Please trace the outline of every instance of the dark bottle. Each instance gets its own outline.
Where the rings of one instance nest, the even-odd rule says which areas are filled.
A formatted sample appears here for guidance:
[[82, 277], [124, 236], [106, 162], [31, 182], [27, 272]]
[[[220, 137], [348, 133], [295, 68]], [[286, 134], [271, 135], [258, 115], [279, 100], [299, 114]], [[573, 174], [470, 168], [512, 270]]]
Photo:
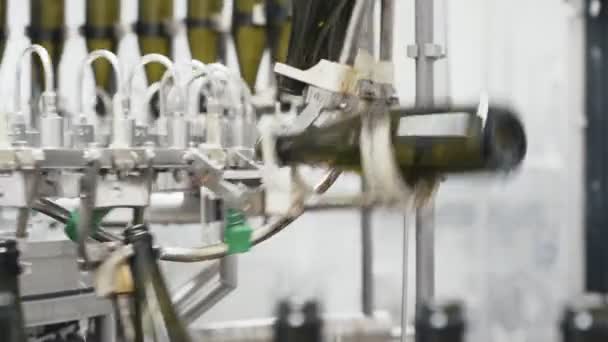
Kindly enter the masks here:
[[264, 0], [235, 0], [234, 6], [233, 23], [233, 34], [235, 43], [236, 51], [242, 77], [251, 89], [254, 90], [262, 57], [267, 46], [267, 40], [265, 26], [266, 22]]
[[0, 341], [5, 342], [26, 342], [25, 326], [21, 304], [19, 286], [19, 277], [21, 270], [19, 263], [19, 252], [17, 248], [17, 244], [15, 240], [0, 240]]
[[[408, 181], [429, 175], [448, 173], [459, 173], [479, 171], [509, 171], [519, 166], [526, 154], [526, 136], [521, 122], [513, 112], [498, 108], [491, 108], [484, 123], [473, 108], [456, 108], [448, 110], [434, 109], [403, 112], [397, 111], [390, 112], [392, 143], [396, 161]], [[361, 116], [352, 116], [321, 127], [312, 126], [302, 133], [278, 137], [276, 143], [276, 153], [280, 162], [285, 165], [300, 164], [332, 166], [347, 170], [359, 171], [361, 167], [360, 148]]]
[[[43, 46], [48, 52], [51, 58], [53, 69], [57, 76], [66, 37], [65, 30], [65, 7], [64, 0], [30, 0], [30, 23], [26, 30], [26, 34], [30, 39], [31, 43]], [[31, 67], [36, 72], [31, 72], [31, 98], [35, 99], [39, 97], [41, 93], [44, 80], [43, 69], [38, 58], [32, 58]], [[37, 115], [39, 108], [38, 106], [31, 106], [32, 116], [32, 126], [39, 129], [39, 119], [40, 115]], [[54, 85], [57, 89], [59, 77], [54, 77]], [[59, 111], [62, 116], [65, 109], [60, 107]]]
[[[138, 10], [138, 20], [134, 26], [134, 30], [138, 37], [140, 52], [143, 55], [154, 53], [160, 54], [171, 58], [172, 54], [172, 33], [170, 28], [173, 17], [173, 0], [140, 0]], [[148, 83], [149, 84], [160, 81], [166, 70], [163, 65], [156, 63], [150, 63], [144, 67]], [[156, 117], [160, 116], [159, 99], [158, 91], [152, 98], [149, 105], [151, 113]]]
[[[302, 70], [308, 69], [315, 65], [322, 59], [333, 61], [338, 61], [341, 53], [355, 1], [345, 0], [332, 1], [322, 0], [310, 0], [306, 1], [292, 1], [292, 27], [286, 64]], [[285, 77], [279, 77], [279, 86], [282, 91], [297, 95], [301, 95], [305, 87], [304, 83]]]
[[[172, 36], [170, 28], [170, 23], [173, 19], [173, 0], [139, 0], [138, 20], [135, 26], [135, 33], [137, 33], [140, 50], [142, 55], [153, 53], [157, 53], [169, 57], [172, 55]], [[163, 66], [156, 63], [150, 63], [145, 67], [148, 84], [160, 81], [165, 71]]]
[[[283, 300], [279, 302], [277, 309], [277, 317], [273, 327], [274, 335], [273, 342], [321, 342], [323, 339], [323, 323], [320, 314], [320, 307], [318, 303], [314, 301], [308, 301], [300, 307], [298, 307], [287, 300]], [[293, 316], [301, 316], [304, 318], [301, 322]]]
[[285, 300], [281, 300], [277, 305], [276, 314], [276, 319], [273, 325], [273, 342], [288, 342], [291, 328], [290, 323], [290, 316], [292, 311], [292, 307], [289, 301]]
[[146, 317], [150, 317], [155, 332], [161, 336], [166, 335], [167, 341], [174, 342], [189, 342], [191, 339], [185, 327], [179, 318], [172, 303], [171, 299], [157, 261], [157, 255], [153, 247], [153, 238], [146, 225], [137, 225], [126, 229], [125, 234], [125, 242], [133, 246], [134, 254], [130, 261], [135, 287], [136, 305], [135, 314], [136, 318], [135, 341], [144, 341], [142, 320]]
[[[117, 33], [116, 27], [120, 22], [120, 0], [87, 0], [86, 5], [86, 19], [85, 23], [80, 30], [86, 42], [87, 50], [90, 52], [101, 49], [117, 52], [119, 41], [119, 37]], [[102, 59], [97, 59], [92, 66], [97, 87], [104, 90], [108, 95], [112, 95], [116, 90], [116, 80], [114, 80], [110, 63], [106, 60]], [[107, 113], [108, 108], [104, 108], [104, 102], [98, 97], [96, 104], [96, 112], [101, 115]]]
[[[65, 7], [64, 0], [31, 0], [30, 5], [30, 23], [27, 29], [27, 35], [30, 39], [32, 44], [38, 44], [44, 47], [48, 52], [52, 60], [55, 73], [57, 75], [65, 39]], [[40, 70], [36, 73], [32, 73], [32, 77], [38, 82], [38, 80], [43, 80], [41, 65], [37, 64], [32, 70]], [[33, 59], [33, 63], [39, 63], [38, 59]], [[55, 83], [55, 88], [59, 85]], [[57, 83], [58, 76], [55, 80]]]
[[[120, 22], [120, 0], [87, 0], [86, 5], [86, 22], [81, 28], [81, 32], [85, 39], [88, 52], [103, 49], [116, 53], [118, 48], [119, 40], [116, 27]], [[110, 64], [107, 60], [98, 59], [93, 64], [93, 68], [97, 86], [101, 87], [110, 94], [114, 93], [113, 75]]]
[[570, 306], [567, 309], [561, 323], [562, 339], [563, 342], [603, 342], [608, 341], [608, 306], [604, 300], [598, 296], [586, 298], [580, 302]]
[[222, 58], [221, 53], [222, 47], [221, 34], [217, 25], [215, 18], [221, 14], [223, 6], [223, 0], [188, 0], [187, 5], [187, 13], [186, 22], [188, 41], [191, 52], [192, 58], [200, 61], [204, 63], [212, 63]]
[[416, 342], [463, 342], [465, 333], [466, 324], [463, 307], [460, 303], [454, 302], [439, 304], [430, 304], [422, 305], [418, 312], [415, 324], [416, 338]]
[[287, 0], [266, 0], [266, 11], [268, 38], [272, 53], [273, 61], [282, 63], [286, 63], [292, 25], [291, 1]]

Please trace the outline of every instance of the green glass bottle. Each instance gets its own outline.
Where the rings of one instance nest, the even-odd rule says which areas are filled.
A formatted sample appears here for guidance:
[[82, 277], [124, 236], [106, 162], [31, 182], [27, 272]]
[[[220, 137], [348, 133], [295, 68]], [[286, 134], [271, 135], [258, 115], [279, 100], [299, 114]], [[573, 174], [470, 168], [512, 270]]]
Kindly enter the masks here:
[[27, 341], [20, 297], [19, 282], [19, 277], [21, 270], [19, 263], [19, 252], [17, 248], [17, 244], [15, 240], [0, 240], [0, 341], [7, 342], [25, 342]]
[[[64, 0], [30, 0], [30, 23], [26, 30], [26, 34], [30, 39], [31, 43], [41, 45], [47, 50], [50, 55], [55, 75], [57, 75], [65, 41], [65, 7]], [[31, 98], [34, 100], [38, 99], [42, 91], [42, 87], [44, 80], [43, 70], [38, 58], [32, 58], [31, 67], [35, 71], [31, 73]], [[31, 106], [32, 116], [32, 126], [39, 129], [39, 122], [40, 115], [37, 115], [39, 108], [38, 106]], [[54, 86], [58, 88], [59, 77], [54, 77]], [[63, 115], [65, 108], [58, 108], [60, 115]]]
[[200, 61], [204, 63], [212, 63], [222, 59], [222, 46], [221, 35], [219, 31], [215, 20], [221, 13], [223, 6], [223, 0], [188, 0], [187, 5], [187, 12], [186, 23], [188, 40], [191, 52], [192, 58]]
[[[476, 108], [455, 108], [450, 110], [433, 109], [407, 112], [396, 111], [390, 112], [392, 139], [395, 158], [407, 181], [415, 181], [421, 177], [446, 173], [460, 173], [486, 170], [490, 171], [515, 169], [522, 161], [526, 153], [526, 136], [521, 122], [515, 114], [505, 109], [492, 108], [484, 122], [476, 113]], [[322, 127], [312, 127], [299, 134], [279, 136], [276, 142], [276, 153], [280, 162], [286, 165], [298, 164], [319, 165], [327, 165], [348, 170], [360, 171], [361, 165], [359, 140], [361, 129], [361, 117], [353, 116]]]
[[[65, 18], [65, 7], [64, 0], [30, 0], [30, 24], [27, 28], [27, 34], [33, 44], [38, 44], [44, 47], [48, 51], [53, 63], [55, 74], [58, 74], [58, 68], [63, 50], [65, 37], [65, 30], [64, 26]], [[32, 62], [36, 64], [33, 69], [39, 71], [36, 73], [32, 73], [32, 77], [37, 81], [32, 83], [40, 84], [38, 81], [43, 79], [42, 70], [37, 59]], [[56, 83], [59, 77], [55, 77]]]
[[266, 24], [264, 0], [235, 0], [233, 20], [233, 32], [237, 55], [242, 77], [251, 89], [255, 91], [255, 86], [261, 61], [265, 50], [267, 46], [267, 42], [265, 24]]
[[[86, 22], [81, 31], [85, 39], [87, 48], [89, 52], [101, 49], [108, 50], [116, 53], [119, 43], [115, 28], [120, 22], [120, 0], [87, 0], [86, 5]], [[113, 76], [110, 63], [102, 59], [98, 59], [92, 64], [97, 86], [104, 88], [110, 94], [114, 92]]]
[[268, 38], [271, 49], [273, 61], [282, 63], [286, 63], [292, 27], [291, 1], [287, 0], [266, 0], [266, 10]]
[[[157, 53], [169, 57], [172, 55], [172, 38], [168, 23], [173, 19], [173, 0], [139, 0], [138, 22], [135, 25], [135, 31], [138, 36], [139, 47], [142, 55], [153, 53]], [[146, 66], [146, 75], [149, 84], [160, 81], [165, 71], [164, 67], [156, 63], [152, 63]]]
[[[179, 318], [172, 303], [171, 298], [157, 262], [157, 254], [153, 248], [153, 238], [146, 225], [136, 225], [125, 230], [125, 242], [133, 246], [134, 254], [130, 262], [135, 287], [136, 305], [135, 314], [136, 318], [135, 341], [144, 341], [144, 332], [153, 329], [154, 333], [161, 336], [160, 340], [172, 342], [190, 342], [191, 338], [184, 325]], [[145, 317], [151, 317], [152, 327], [145, 326], [141, 323]]]
[[[355, 1], [343, 0], [330, 1], [322, 0], [310, 0], [308, 1], [293, 1], [292, 5], [293, 17], [293, 23], [287, 56], [286, 64], [299, 69], [305, 70], [315, 65], [322, 59], [338, 62]], [[286, 77], [279, 77], [279, 86], [282, 91], [301, 96], [305, 86], [303, 83]]]

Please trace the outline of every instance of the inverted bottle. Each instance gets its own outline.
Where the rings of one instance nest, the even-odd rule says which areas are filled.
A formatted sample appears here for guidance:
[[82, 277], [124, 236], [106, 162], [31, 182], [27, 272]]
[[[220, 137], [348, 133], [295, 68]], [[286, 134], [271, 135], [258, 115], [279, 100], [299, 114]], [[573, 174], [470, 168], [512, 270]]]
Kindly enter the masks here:
[[[391, 140], [395, 158], [407, 181], [414, 181], [421, 176], [448, 173], [461, 173], [481, 171], [510, 171], [518, 167], [525, 157], [527, 146], [523, 125], [516, 114], [504, 108], [490, 108], [485, 119], [477, 115], [477, 108], [434, 109], [411, 111], [394, 111], [390, 112], [391, 132]], [[331, 166], [358, 172], [361, 168], [360, 146], [361, 120], [360, 116], [352, 116], [321, 127], [311, 127], [299, 134], [279, 136], [276, 142], [276, 153], [280, 163], [284, 165], [306, 164], [316, 166]]]
[[130, 263], [134, 280], [137, 302], [135, 310], [135, 341], [144, 341], [144, 330], [148, 330], [146, 325], [141, 324], [144, 319], [149, 318], [152, 324], [152, 328], [157, 335], [164, 336], [166, 341], [175, 342], [189, 342], [191, 339], [185, 327], [179, 318], [171, 301], [169, 293], [157, 261], [156, 254], [153, 248], [153, 238], [144, 224], [128, 228], [125, 232], [125, 242], [133, 246], [134, 254]]

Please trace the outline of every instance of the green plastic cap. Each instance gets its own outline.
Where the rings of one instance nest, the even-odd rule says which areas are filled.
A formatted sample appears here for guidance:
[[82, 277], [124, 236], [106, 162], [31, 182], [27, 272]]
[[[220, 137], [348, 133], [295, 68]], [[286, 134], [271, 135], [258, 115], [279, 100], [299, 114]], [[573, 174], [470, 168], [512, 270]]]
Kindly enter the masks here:
[[[80, 218], [79, 211], [74, 209], [71, 213], [67, 223], [66, 224], [64, 230], [68, 238], [73, 241], [78, 241], [78, 225]], [[111, 209], [104, 208], [102, 209], [95, 209], [93, 212], [93, 226], [91, 232], [94, 233], [98, 228], [100, 224], [104, 217], [108, 214]]]
[[228, 246], [228, 254], [235, 254], [248, 252], [251, 248], [251, 239], [253, 230], [251, 228], [247, 223], [243, 214], [237, 210], [229, 209], [227, 213], [226, 222], [226, 228], [224, 236], [224, 241]]

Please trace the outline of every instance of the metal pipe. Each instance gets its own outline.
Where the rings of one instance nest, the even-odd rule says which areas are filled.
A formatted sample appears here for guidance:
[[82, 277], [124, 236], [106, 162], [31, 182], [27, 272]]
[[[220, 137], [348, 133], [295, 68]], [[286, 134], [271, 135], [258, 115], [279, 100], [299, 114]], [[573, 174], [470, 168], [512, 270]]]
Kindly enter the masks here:
[[407, 217], [404, 216], [403, 221], [403, 233], [402, 248], [403, 246], [402, 255], [402, 281], [401, 316], [401, 342], [408, 342], [407, 329], [409, 324], [408, 319], [408, 305], [409, 301], [408, 294], [408, 281], [409, 273], [408, 275], [409, 253], [408, 255], [409, 247], [409, 234], [407, 222]]
[[[361, 286], [362, 290], [361, 295], [362, 310], [363, 314], [369, 317], [372, 317], [374, 313], [374, 288], [373, 265], [373, 241], [371, 215], [371, 208], [361, 208], [361, 253], [362, 261], [361, 276], [362, 282]], [[362, 191], [365, 191], [365, 185], [362, 180]]]
[[[237, 284], [237, 256], [233, 255], [229, 255], [214, 263], [207, 267], [181, 287], [173, 298], [174, 305], [181, 318], [190, 324], [194, 322], [217, 303], [236, 288]], [[207, 222], [207, 228], [209, 231], [202, 239], [207, 243], [222, 242], [224, 223], [222, 214], [218, 218], [217, 196], [208, 190], [202, 188], [201, 193], [201, 214], [202, 222]], [[208, 283], [217, 276], [220, 276], [209, 288]]]
[[362, 19], [371, 2], [368, 0], [358, 0], [354, 6], [345, 37], [344, 44], [340, 55], [339, 62], [341, 64], [353, 64], [358, 49], [357, 42], [361, 29], [361, 25]]
[[[434, 66], [435, 56], [426, 56], [426, 47], [434, 44], [434, 10], [435, 0], [415, 0], [415, 31], [417, 49], [416, 68], [416, 106], [420, 108], [428, 108], [434, 104]], [[435, 285], [434, 280], [434, 243], [434, 203], [432, 199], [416, 210], [416, 311], [433, 297]]]
[[434, 44], [434, 6], [435, 0], [415, 0], [415, 14], [416, 18], [415, 23], [415, 38], [418, 49], [418, 53], [416, 61], [416, 95], [415, 99], [417, 107], [425, 108], [433, 106], [434, 102], [434, 57], [425, 55], [425, 48], [431, 44]]
[[[373, 254], [372, 217], [372, 208], [365, 206], [361, 208], [361, 259], [361, 306], [363, 314], [368, 317], [372, 317], [374, 313], [374, 289]], [[371, 8], [369, 6], [373, 4], [369, 2], [367, 10], [363, 16], [362, 25], [365, 29], [360, 40], [359, 45], [362, 49], [366, 49], [370, 54], [375, 55], [375, 43], [377, 40], [376, 30], [374, 24], [374, 12], [375, 6]], [[363, 194], [367, 189], [365, 178], [361, 176], [361, 188]]]
[[381, 21], [380, 44], [380, 60], [387, 61], [393, 61], [393, 47], [394, 23], [394, 19], [395, 5], [394, 0], [381, 0]]
[[416, 311], [426, 302], [433, 298], [434, 294], [434, 259], [435, 254], [434, 237], [435, 228], [434, 213], [434, 201], [432, 200], [416, 210], [416, 215], [416, 306]]
[[187, 306], [192, 299], [200, 290], [204, 286], [220, 273], [220, 262], [215, 261], [201, 270], [201, 271], [181, 285], [174, 292], [172, 300], [174, 306], [176, 306], [178, 312], [181, 312], [183, 307]]
[[[219, 279], [211, 288], [207, 295], [201, 298], [195, 298], [189, 303], [185, 303], [182, 300], [182, 305], [177, 307], [180, 317], [188, 324], [192, 324], [205, 313], [230, 293], [237, 287], [238, 272], [237, 263], [238, 260], [236, 255], [229, 255], [220, 260], [219, 265]], [[196, 292], [201, 292], [200, 290]]]

